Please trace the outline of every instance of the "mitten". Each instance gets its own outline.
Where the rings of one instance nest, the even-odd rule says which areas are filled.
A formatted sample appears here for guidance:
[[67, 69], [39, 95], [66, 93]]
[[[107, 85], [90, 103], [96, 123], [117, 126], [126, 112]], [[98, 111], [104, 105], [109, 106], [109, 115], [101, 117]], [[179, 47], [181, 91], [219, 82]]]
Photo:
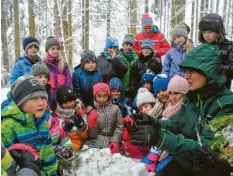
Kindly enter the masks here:
[[97, 111], [94, 109], [93, 110], [92, 109], [88, 115], [88, 125], [92, 128], [96, 127], [96, 122], [98, 115]]
[[62, 126], [64, 130], [64, 131], [69, 132], [71, 131], [74, 126], [74, 122], [69, 120], [65, 120], [64, 122], [63, 120]]
[[66, 159], [71, 157], [72, 155], [72, 150], [64, 145], [54, 145], [53, 147], [57, 157], [60, 159], [61, 158], [65, 158]]
[[146, 164], [146, 168], [148, 172], [155, 172], [155, 170], [157, 163], [159, 159], [159, 155], [154, 153], [149, 153], [148, 156], [148, 158], [151, 162], [151, 164]]
[[74, 126], [78, 129], [76, 130], [81, 132], [85, 130], [86, 129], [86, 125], [82, 117], [80, 116], [72, 116], [71, 119], [74, 123]]
[[112, 141], [109, 145], [109, 147], [111, 151], [112, 154], [117, 153], [119, 149], [119, 145], [117, 143], [113, 142]]
[[126, 125], [127, 126], [133, 126], [133, 122], [134, 122], [130, 115], [127, 115], [124, 119], [123, 117], [123, 121]]
[[35, 172], [36, 172], [38, 176], [42, 175], [41, 174], [40, 171], [40, 163], [39, 154], [37, 150], [31, 146], [30, 145], [22, 144], [17, 143], [17, 144], [12, 145], [8, 150], [10, 153], [12, 157], [20, 167], [21, 169], [23, 168], [27, 168], [31, 169]]

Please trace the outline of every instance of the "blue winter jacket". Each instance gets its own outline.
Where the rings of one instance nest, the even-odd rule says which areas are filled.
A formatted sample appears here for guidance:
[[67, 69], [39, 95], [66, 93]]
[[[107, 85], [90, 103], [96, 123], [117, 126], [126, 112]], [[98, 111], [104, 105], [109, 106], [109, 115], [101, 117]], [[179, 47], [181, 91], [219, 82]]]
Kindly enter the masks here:
[[94, 85], [99, 82], [102, 82], [103, 78], [102, 79], [102, 74], [95, 69], [92, 73], [87, 71], [83, 68], [82, 69], [81, 64], [74, 68], [74, 70], [72, 78], [73, 86], [76, 96], [82, 100], [85, 106], [92, 105], [93, 103], [93, 89], [92, 91], [93, 85]]
[[184, 73], [181, 70], [179, 66], [179, 65], [184, 58], [184, 57], [186, 50], [184, 45], [182, 46], [178, 46], [174, 45], [172, 49], [169, 50], [165, 56], [164, 61], [162, 65], [162, 73], [167, 75], [170, 80], [174, 75], [178, 75], [182, 77], [184, 77]]
[[[10, 80], [10, 84], [12, 84], [21, 76], [28, 75], [30, 74], [30, 70], [33, 65], [29, 60], [31, 59], [27, 56], [25, 55], [20, 57], [15, 61], [15, 63], [11, 73]], [[41, 62], [41, 60], [38, 56], [38, 62]]]
[[121, 111], [122, 116], [125, 117], [125, 116], [130, 114], [129, 107], [128, 105], [130, 101], [129, 100], [129, 99], [125, 97], [125, 89], [122, 81], [118, 78], [115, 77], [111, 79], [109, 83], [110, 89], [118, 89], [122, 92], [122, 96], [118, 98], [114, 99], [112, 99], [113, 103], [118, 105]]

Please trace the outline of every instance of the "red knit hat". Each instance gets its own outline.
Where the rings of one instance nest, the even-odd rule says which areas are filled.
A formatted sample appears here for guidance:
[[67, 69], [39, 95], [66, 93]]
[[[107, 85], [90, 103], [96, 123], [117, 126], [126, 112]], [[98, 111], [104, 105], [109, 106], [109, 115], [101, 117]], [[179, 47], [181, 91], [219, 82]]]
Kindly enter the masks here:
[[149, 14], [145, 13], [142, 17], [141, 22], [142, 29], [143, 28], [146, 26], [153, 26], [153, 21], [151, 17], [150, 18]]
[[110, 97], [110, 88], [108, 84], [104, 83], [98, 83], [94, 85], [93, 88], [93, 92], [94, 98], [98, 92], [103, 91], [107, 92]]
[[170, 92], [176, 92], [180, 93], [185, 94], [189, 91], [189, 85], [186, 79], [177, 75], [175, 75], [170, 81], [168, 85], [167, 91]]

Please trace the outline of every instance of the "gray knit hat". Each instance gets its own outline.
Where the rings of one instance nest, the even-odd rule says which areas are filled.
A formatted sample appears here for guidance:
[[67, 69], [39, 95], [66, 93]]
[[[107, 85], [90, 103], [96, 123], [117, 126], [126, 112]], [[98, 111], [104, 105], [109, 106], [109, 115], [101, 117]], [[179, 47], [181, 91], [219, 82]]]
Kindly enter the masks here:
[[94, 52], [95, 51], [89, 50], [85, 50], [81, 55], [81, 65], [82, 67], [87, 63], [90, 61], [92, 61], [96, 62], [97, 58]]
[[51, 37], [47, 38], [45, 45], [45, 51], [47, 52], [48, 51], [50, 47], [55, 46], [61, 47], [59, 39], [58, 39], [54, 37]]
[[125, 43], [129, 43], [133, 45], [134, 47], [134, 39], [133, 35], [129, 34], [125, 35], [125, 36], [123, 40], [122, 47]]
[[41, 75], [45, 75], [49, 80], [50, 76], [50, 72], [48, 68], [45, 64], [39, 63], [34, 64], [31, 68], [30, 73], [30, 74], [34, 76], [37, 76], [43, 74]]
[[154, 48], [153, 43], [150, 39], [146, 39], [142, 41], [141, 49], [151, 49], [152, 51], [153, 52], [154, 52]]
[[40, 80], [33, 76], [29, 75], [25, 76], [22, 76], [17, 79], [11, 87], [11, 92], [15, 102], [17, 106], [21, 107], [23, 104], [29, 100], [38, 96], [44, 97], [47, 99], [48, 99], [48, 95], [46, 92], [45, 86], [40, 82]]
[[178, 25], [172, 30], [171, 35], [171, 39], [173, 40], [175, 36], [182, 36], [187, 39], [188, 38], [188, 34], [186, 25], [184, 24], [180, 24]]

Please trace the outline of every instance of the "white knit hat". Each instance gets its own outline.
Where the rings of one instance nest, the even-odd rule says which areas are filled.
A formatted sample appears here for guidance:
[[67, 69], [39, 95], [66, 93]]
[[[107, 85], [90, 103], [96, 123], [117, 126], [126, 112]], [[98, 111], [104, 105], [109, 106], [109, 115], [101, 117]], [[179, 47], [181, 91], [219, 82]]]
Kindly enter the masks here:
[[150, 91], [149, 93], [148, 89], [144, 88], [139, 88], [137, 96], [137, 107], [139, 108], [142, 104], [149, 103], [155, 103], [156, 101], [154, 96]]
[[189, 91], [189, 85], [186, 79], [177, 75], [175, 75], [170, 81], [168, 85], [167, 91], [170, 92], [176, 92], [180, 93], [185, 94]]

